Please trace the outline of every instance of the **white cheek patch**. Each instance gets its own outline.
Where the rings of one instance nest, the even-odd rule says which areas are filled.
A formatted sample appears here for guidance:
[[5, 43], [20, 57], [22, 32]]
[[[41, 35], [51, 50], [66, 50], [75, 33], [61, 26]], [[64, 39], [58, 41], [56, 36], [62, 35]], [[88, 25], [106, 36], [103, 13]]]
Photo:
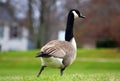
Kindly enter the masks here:
[[74, 18], [78, 18], [78, 14], [74, 11], [71, 12], [74, 14]]

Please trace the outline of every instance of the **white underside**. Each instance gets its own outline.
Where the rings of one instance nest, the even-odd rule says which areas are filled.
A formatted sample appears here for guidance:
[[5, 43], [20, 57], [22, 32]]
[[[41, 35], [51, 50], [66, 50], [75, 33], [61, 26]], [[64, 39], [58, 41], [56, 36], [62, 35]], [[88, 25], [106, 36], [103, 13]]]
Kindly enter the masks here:
[[62, 61], [64, 60], [60, 58], [51, 57], [49, 58], [41, 58], [42, 66], [46, 66], [50, 67], [59, 68], [63, 67]]

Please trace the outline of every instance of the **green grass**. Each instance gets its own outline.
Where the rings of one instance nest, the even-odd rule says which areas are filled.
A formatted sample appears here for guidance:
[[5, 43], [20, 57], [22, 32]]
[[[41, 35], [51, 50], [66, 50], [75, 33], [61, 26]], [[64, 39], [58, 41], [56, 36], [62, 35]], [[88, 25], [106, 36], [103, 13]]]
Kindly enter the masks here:
[[64, 75], [62, 76], [60, 76], [59, 69], [47, 68], [46, 67], [42, 74], [38, 79], [36, 76], [39, 70], [40, 66], [40, 59], [35, 57], [36, 53], [40, 50], [27, 51], [23, 52], [18, 51], [4, 52], [0, 52], [0, 81], [120, 81], [120, 52], [119, 52], [115, 49], [92, 49], [90, 50], [78, 49], [76, 61], [64, 71]]

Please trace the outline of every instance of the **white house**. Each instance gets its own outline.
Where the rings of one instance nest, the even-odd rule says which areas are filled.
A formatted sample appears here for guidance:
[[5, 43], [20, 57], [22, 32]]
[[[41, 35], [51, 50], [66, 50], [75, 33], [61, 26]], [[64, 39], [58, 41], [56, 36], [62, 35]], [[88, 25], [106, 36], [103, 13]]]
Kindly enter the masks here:
[[26, 26], [20, 24], [20, 23], [15, 21], [13, 17], [9, 14], [9, 10], [8, 12], [7, 9], [3, 7], [0, 7], [0, 12], [3, 12], [1, 13], [0, 14], [0, 51], [4, 51], [15, 50], [27, 50], [31, 48], [33, 44], [29, 39], [29, 32], [27, 28], [28, 27], [24, 27]]
[[[28, 34], [28, 30], [24, 27], [23, 26], [21, 30], [21, 36], [17, 34], [20, 34], [20, 33], [16, 32], [12, 31], [14, 32], [11, 31], [12, 28], [6, 25], [5, 26], [1, 27], [3, 26], [0, 26], [0, 49], [1, 51], [16, 50], [27, 50], [28, 48], [28, 38], [27, 40]], [[13, 30], [15, 29], [16, 30], [18, 29], [15, 27]]]

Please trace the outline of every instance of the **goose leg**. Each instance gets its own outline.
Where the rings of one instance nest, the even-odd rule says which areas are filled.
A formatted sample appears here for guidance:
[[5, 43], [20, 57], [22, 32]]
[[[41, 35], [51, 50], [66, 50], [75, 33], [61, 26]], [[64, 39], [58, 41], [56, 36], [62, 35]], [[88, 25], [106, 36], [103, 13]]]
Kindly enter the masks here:
[[46, 66], [41, 66], [41, 68], [37, 76], [38, 78]]
[[63, 74], [63, 70], [64, 72], [65, 68], [63, 68], [61, 69], [60, 70], [61, 77]]

